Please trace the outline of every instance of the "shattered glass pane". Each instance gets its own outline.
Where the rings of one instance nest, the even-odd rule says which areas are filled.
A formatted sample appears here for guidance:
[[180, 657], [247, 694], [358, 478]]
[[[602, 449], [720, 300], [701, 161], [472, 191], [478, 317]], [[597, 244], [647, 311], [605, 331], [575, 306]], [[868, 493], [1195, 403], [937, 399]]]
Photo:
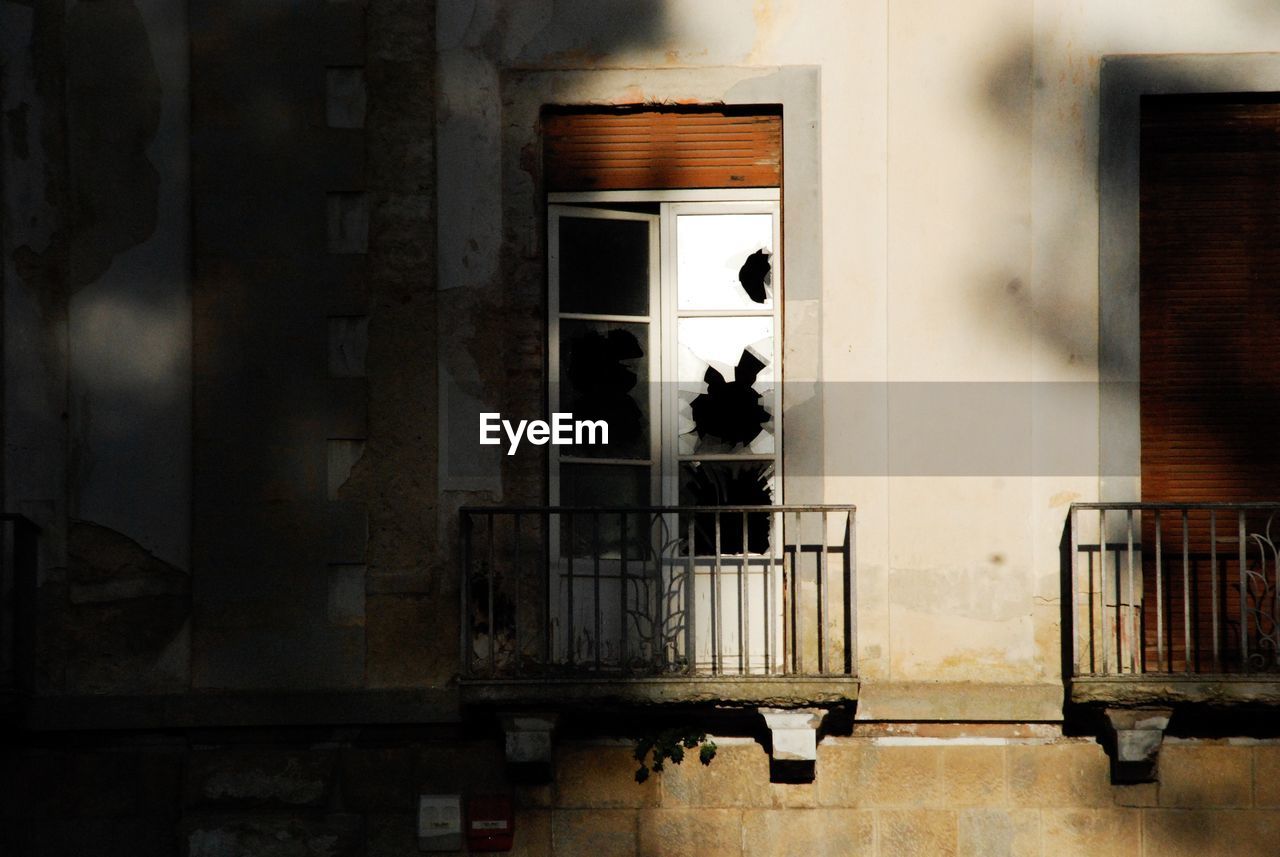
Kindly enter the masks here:
[[649, 222], [641, 221], [562, 216], [559, 220], [559, 295], [561, 312], [631, 315], [647, 315], [649, 311]]
[[[680, 464], [680, 505], [722, 505], [727, 506], [772, 505], [774, 493], [774, 466], [772, 461], [691, 461]], [[743, 514], [721, 513], [720, 517], [720, 549], [722, 554], [743, 553]], [[747, 546], [750, 553], [763, 553], [769, 550], [770, 515], [747, 513], [746, 518]], [[712, 555], [715, 550], [715, 513], [695, 514], [695, 547], [698, 555]], [[688, 524], [682, 522], [682, 534]]]
[[722, 215], [679, 215], [676, 221], [677, 247], [678, 309], [683, 310], [770, 309], [773, 305], [773, 216], [769, 214], [726, 214]]
[[[646, 506], [650, 504], [651, 466], [562, 463], [560, 469], [560, 505], [590, 507]], [[618, 514], [567, 513], [561, 516], [561, 551], [567, 554], [572, 544], [572, 556], [621, 556], [622, 515]], [[648, 532], [648, 515], [641, 513], [626, 514], [627, 526], [628, 557], [643, 558], [647, 556]]]
[[742, 452], [769, 454], [774, 452], [776, 400], [774, 361], [774, 319], [762, 317], [686, 318], [677, 321], [678, 361], [677, 419], [680, 454]]
[[619, 323], [573, 320], [560, 320], [560, 372], [559, 411], [572, 413], [574, 420], [603, 420], [608, 424], [609, 444], [587, 443], [560, 447], [562, 454], [569, 456], [646, 459], [650, 457], [650, 365], [647, 353], [649, 325], [645, 323]]

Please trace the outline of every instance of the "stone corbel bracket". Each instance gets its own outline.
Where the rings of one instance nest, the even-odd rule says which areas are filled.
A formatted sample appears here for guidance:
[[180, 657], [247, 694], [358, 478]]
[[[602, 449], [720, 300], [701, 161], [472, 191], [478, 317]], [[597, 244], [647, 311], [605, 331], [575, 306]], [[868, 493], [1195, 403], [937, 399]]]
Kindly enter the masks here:
[[1112, 781], [1117, 784], [1127, 784], [1157, 781], [1158, 776], [1158, 758], [1164, 734], [1173, 711], [1168, 708], [1107, 708], [1105, 712], [1114, 743], [1111, 769]]
[[814, 708], [794, 709], [760, 708], [760, 712], [771, 735], [770, 782], [791, 783], [813, 782], [816, 774], [816, 756], [817, 732], [826, 711]]
[[514, 779], [522, 782], [535, 783], [549, 782], [552, 778], [553, 734], [558, 721], [558, 713], [533, 713], [501, 714], [499, 718], [505, 737], [505, 752], [508, 769]]

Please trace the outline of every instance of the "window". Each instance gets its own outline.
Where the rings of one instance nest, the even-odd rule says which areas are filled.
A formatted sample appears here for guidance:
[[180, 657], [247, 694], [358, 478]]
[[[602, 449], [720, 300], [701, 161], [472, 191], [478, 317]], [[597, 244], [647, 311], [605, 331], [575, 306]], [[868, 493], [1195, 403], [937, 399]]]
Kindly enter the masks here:
[[[767, 505], [781, 500], [780, 343], [781, 320], [780, 209], [782, 117], [777, 105], [609, 109], [545, 109], [541, 120], [548, 192], [550, 410], [610, 423], [608, 446], [553, 448], [549, 492], [553, 505]], [[742, 523], [736, 533], [722, 533], [722, 549], [741, 548]]]
[[[781, 502], [780, 336], [782, 299], [780, 198], [781, 118], [777, 112], [638, 111], [543, 116], [547, 182], [549, 411], [609, 424], [608, 444], [549, 447], [549, 499], [553, 507], [767, 506]], [[551, 521], [553, 615], [559, 657], [618, 665], [644, 663], [726, 670], [769, 670], [779, 665], [781, 589], [765, 568], [777, 535], [772, 515], [750, 513], [682, 516], [642, 511], [611, 514], [561, 514]]]
[[1280, 483], [1280, 452], [1266, 427], [1276, 425], [1280, 415], [1275, 379], [1280, 373], [1280, 353], [1274, 346], [1274, 312], [1280, 297], [1280, 150], [1280, 93], [1145, 96], [1141, 101], [1140, 196], [1141, 472], [1144, 501], [1273, 501]]
[[[766, 505], [779, 501], [780, 425], [778, 402], [778, 340], [781, 280], [776, 252], [780, 237], [778, 194], [753, 191], [754, 201], [732, 192], [702, 193], [699, 201], [678, 201], [688, 193], [554, 195], [548, 212], [549, 253], [550, 411], [573, 413], [575, 419], [606, 420], [610, 431], [608, 444], [552, 448], [550, 492], [553, 505]], [[736, 532], [722, 533], [724, 552], [741, 552], [741, 523]]]
[[[1280, 419], [1280, 396], [1274, 382], [1280, 371], [1280, 353], [1274, 346], [1275, 308], [1280, 298], [1280, 148], [1280, 96], [1272, 92], [1143, 96], [1140, 107], [1140, 403], [1142, 500], [1150, 502], [1209, 503], [1274, 502], [1280, 482], [1280, 454], [1270, 432]], [[1221, 521], [1212, 521], [1208, 509], [1185, 512], [1185, 524], [1170, 515], [1159, 532], [1152, 515], [1143, 518], [1142, 544], [1158, 544], [1166, 560], [1161, 566], [1153, 550], [1144, 553], [1145, 662], [1156, 669], [1220, 671], [1219, 661], [1234, 665], [1250, 650], [1257, 665], [1273, 666], [1276, 603], [1267, 562], [1255, 562], [1274, 533], [1274, 509], [1221, 513]], [[1249, 562], [1232, 565], [1240, 546], [1239, 524]], [[1240, 604], [1246, 578], [1258, 591]], [[1182, 581], [1176, 572], [1185, 555]]]

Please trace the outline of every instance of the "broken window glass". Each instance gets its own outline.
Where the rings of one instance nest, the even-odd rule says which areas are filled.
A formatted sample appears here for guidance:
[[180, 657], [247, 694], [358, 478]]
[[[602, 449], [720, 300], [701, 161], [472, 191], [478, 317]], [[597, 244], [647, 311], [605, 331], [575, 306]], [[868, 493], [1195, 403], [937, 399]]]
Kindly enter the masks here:
[[650, 458], [650, 362], [646, 351], [650, 327], [643, 323], [619, 323], [565, 319], [560, 322], [560, 401], [562, 410], [572, 413], [574, 420], [606, 421], [609, 432], [609, 444], [583, 444], [564, 447], [562, 454], [569, 456], [646, 459]]
[[559, 299], [561, 312], [643, 316], [649, 314], [650, 276], [650, 223], [644, 220], [604, 219], [566, 216], [559, 218]]
[[[774, 467], [772, 461], [687, 461], [680, 465], [680, 501], [682, 505], [731, 506], [771, 505], [774, 497]], [[739, 513], [695, 514], [695, 547], [697, 555], [711, 555], [715, 553], [715, 519], [720, 518], [720, 553], [731, 554], [743, 552], [743, 515]], [[766, 553], [769, 549], [770, 515], [746, 513], [747, 546], [750, 553]]]
[[772, 317], [715, 317], [711, 318], [682, 318], [677, 321], [678, 363], [678, 388], [679, 453], [683, 455], [730, 452], [768, 454], [774, 452], [775, 377], [773, 364], [774, 344]]
[[707, 215], [681, 214], [676, 219], [678, 257], [677, 262], [678, 310], [700, 310], [771, 309], [773, 305], [773, 239], [774, 219], [772, 214], [729, 214]]

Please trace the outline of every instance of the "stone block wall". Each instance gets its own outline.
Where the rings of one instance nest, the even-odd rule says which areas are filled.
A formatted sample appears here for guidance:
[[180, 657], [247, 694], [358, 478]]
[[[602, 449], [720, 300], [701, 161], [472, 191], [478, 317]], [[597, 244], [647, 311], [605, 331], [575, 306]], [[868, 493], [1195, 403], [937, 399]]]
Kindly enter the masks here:
[[517, 855], [569, 855], [695, 857], [974, 855], [1090, 855], [1196, 855], [1273, 855], [1280, 830], [1280, 742], [1171, 741], [1163, 751], [1160, 784], [1111, 786], [1103, 748], [1089, 739], [1036, 738], [924, 739], [826, 738], [819, 747], [817, 780], [810, 784], [770, 784], [767, 753], [749, 739], [723, 739], [716, 759], [706, 768], [692, 761], [637, 785], [630, 747], [623, 742], [566, 741], [557, 747], [553, 784], [517, 787], [506, 778], [499, 739], [364, 732], [133, 740], [77, 750], [30, 748], [6, 760], [0, 852], [17, 855], [103, 854], [226, 857], [237, 854], [357, 857], [418, 854], [415, 831], [417, 794], [515, 795]]

